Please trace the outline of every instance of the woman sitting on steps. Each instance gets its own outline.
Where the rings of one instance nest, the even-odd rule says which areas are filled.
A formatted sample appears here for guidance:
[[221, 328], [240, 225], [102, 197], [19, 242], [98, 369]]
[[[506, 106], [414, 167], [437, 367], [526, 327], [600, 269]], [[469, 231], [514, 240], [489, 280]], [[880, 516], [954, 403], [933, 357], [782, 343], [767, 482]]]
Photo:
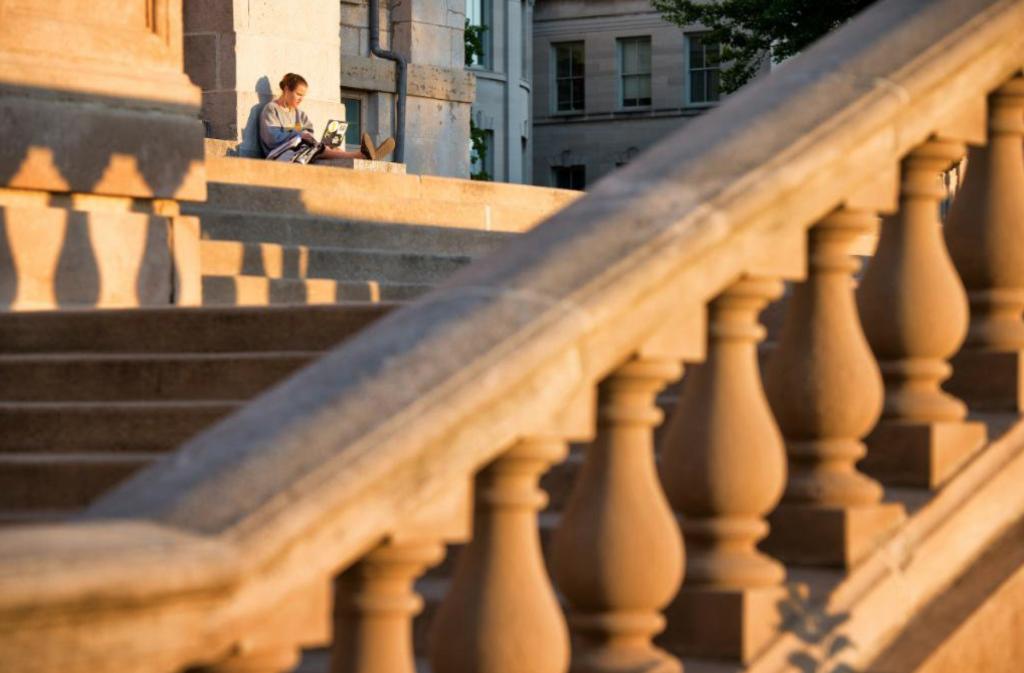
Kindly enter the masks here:
[[[313, 135], [313, 127], [307, 115], [299, 107], [307, 93], [308, 83], [302, 76], [294, 73], [287, 73], [280, 82], [281, 96], [265, 105], [261, 112], [259, 122], [259, 141], [265, 156], [270, 158], [274, 150], [285, 144], [291, 144], [297, 136], [301, 136], [304, 142], [315, 145], [317, 141]], [[369, 135], [364, 132], [361, 137], [361, 151], [347, 151], [326, 146], [315, 156], [314, 161], [325, 159], [363, 159], [378, 160], [388, 155], [394, 150], [395, 142], [391, 136], [375, 148]], [[278, 160], [291, 160], [291, 154], [284, 152], [273, 157]]]

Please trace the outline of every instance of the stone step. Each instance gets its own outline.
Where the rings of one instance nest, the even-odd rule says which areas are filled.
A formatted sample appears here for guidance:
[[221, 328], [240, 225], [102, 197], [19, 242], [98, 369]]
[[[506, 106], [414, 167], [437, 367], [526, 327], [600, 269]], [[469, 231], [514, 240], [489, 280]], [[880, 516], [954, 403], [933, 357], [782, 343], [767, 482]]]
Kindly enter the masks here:
[[161, 401], [238, 400], [251, 398], [316, 358], [319, 352], [296, 352], [242, 353], [207, 354], [199, 353], [169, 354], [117, 354], [73, 353], [14, 355], [0, 355], [0, 399], [7, 402], [134, 401]]
[[382, 283], [431, 284], [443, 280], [470, 262], [471, 257], [362, 250], [350, 250], [328, 247], [289, 246], [267, 243], [247, 243], [232, 241], [201, 241], [201, 268], [203, 275], [218, 276], [246, 275], [276, 278], [318, 278], [345, 281], [376, 281]]
[[34, 522], [42, 518], [55, 517], [58, 512], [69, 513], [86, 505], [99, 495], [122, 481], [138, 470], [152, 463], [161, 454], [133, 453], [108, 454], [52, 453], [0, 453], [0, 510], [3, 518], [11, 522]]
[[376, 223], [332, 218], [261, 213], [208, 211], [201, 214], [201, 234], [203, 239], [274, 243], [284, 245], [318, 246], [453, 255], [481, 256], [492, 251], [513, 238], [516, 234], [475, 229]]
[[428, 291], [432, 286], [424, 284], [382, 283], [375, 281], [340, 281], [316, 278], [299, 279], [244, 275], [225, 276], [207, 275], [202, 277], [202, 301], [205, 306], [251, 306], [317, 304], [328, 304], [357, 301], [393, 301], [410, 300]]
[[173, 449], [219, 419], [240, 407], [242, 403], [237, 401], [147, 401], [139, 402], [0, 402], [0, 453], [122, 453], [159, 452]]
[[210, 183], [208, 187], [209, 199], [205, 204], [193, 204], [183, 208], [183, 213], [202, 216], [209, 212], [228, 211], [306, 216], [315, 215], [370, 223], [397, 224], [409, 226], [444, 227], [504, 232], [525, 232], [533, 228], [553, 212], [528, 204], [500, 206], [490, 204], [403, 198], [384, 195], [378, 199], [359, 198], [351, 199], [339, 195], [337, 190], [304, 190], [300, 193], [274, 188], [246, 185]]
[[[455, 211], [474, 214], [467, 228], [483, 228], [505, 231], [525, 231], [548, 215], [568, 205], [580, 197], [580, 192], [532, 186], [417, 175], [396, 175], [344, 170], [317, 166], [298, 166], [275, 162], [235, 158], [210, 158], [206, 164], [210, 192], [206, 205], [224, 208], [228, 201], [240, 196], [255, 198], [261, 206], [270, 204], [274, 212], [313, 213], [340, 215], [351, 205], [349, 212], [367, 212], [369, 217], [352, 217], [359, 220], [431, 224], [423, 219], [429, 214], [450, 214], [437, 222], [441, 226], [455, 226]], [[490, 211], [491, 226], [485, 226], [487, 217], [478, 215], [489, 212], [471, 206], [486, 206]], [[263, 210], [247, 203], [241, 210]], [[248, 193], [233, 190], [229, 187], [247, 187]], [[257, 191], [265, 191], [266, 197], [256, 196]]]
[[395, 308], [395, 303], [354, 303], [322, 306], [160, 308], [138, 309], [28, 312], [6, 314], [0, 322], [0, 353], [13, 354], [71, 352], [96, 353], [219, 353], [282, 351], [323, 351], [339, 343]]

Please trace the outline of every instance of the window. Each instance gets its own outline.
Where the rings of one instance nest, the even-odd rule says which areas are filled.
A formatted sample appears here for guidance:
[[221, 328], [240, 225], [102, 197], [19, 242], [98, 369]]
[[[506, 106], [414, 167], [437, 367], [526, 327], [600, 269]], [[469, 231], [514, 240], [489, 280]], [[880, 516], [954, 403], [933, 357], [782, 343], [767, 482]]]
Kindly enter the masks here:
[[621, 83], [621, 103], [623, 107], [639, 107], [651, 105], [651, 41], [650, 36], [645, 37], [623, 38], [618, 39], [619, 59]]
[[687, 36], [689, 61], [688, 65], [689, 85], [689, 103], [696, 104], [706, 104], [715, 102], [720, 99], [719, 85], [720, 51], [720, 45], [703, 35], [696, 34]]
[[492, 19], [491, 6], [492, 0], [466, 0], [466, 18], [468, 26], [477, 28], [479, 32], [481, 54], [475, 54], [470, 66], [485, 69], [492, 69], [492, 42], [491, 31]]
[[562, 112], [583, 111], [585, 106], [584, 67], [584, 42], [579, 42], [553, 44], [555, 67], [555, 111]]
[[343, 97], [342, 102], [344, 106], [348, 125], [345, 136], [345, 145], [358, 147], [361, 141], [360, 138], [362, 132], [361, 115], [361, 100], [357, 98], [351, 98]]
[[554, 186], [561, 189], [584, 190], [586, 185], [586, 169], [585, 165], [573, 165], [569, 166], [558, 166], [552, 168], [552, 175]]
[[494, 179], [494, 161], [493, 157], [494, 143], [494, 131], [489, 130], [479, 130], [470, 140], [469, 146], [470, 154], [470, 177], [474, 180], [490, 181]]

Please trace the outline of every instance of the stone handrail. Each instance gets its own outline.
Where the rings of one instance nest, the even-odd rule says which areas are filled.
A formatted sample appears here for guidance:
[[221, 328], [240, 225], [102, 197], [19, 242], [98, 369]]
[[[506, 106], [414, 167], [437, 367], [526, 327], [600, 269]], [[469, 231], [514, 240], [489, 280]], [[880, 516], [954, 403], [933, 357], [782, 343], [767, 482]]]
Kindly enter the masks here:
[[[617, 422], [615, 398], [639, 380], [649, 393], [678, 374], [677, 362], [704, 359], [707, 303], [712, 302], [712, 357], [726, 359], [715, 339], [756, 339], [756, 311], [774, 292], [765, 280], [805, 275], [807, 230], [837, 210], [892, 212], [897, 202], [901, 159], [934, 139], [979, 143], [985, 138], [986, 98], [1024, 66], [1024, 3], [1017, 0], [884, 0], [819, 44], [694, 122], [531, 232], [412, 305], [387, 317], [100, 500], [74, 523], [0, 531], [0, 661], [18, 661], [18, 671], [173, 671], [188, 665], [259, 656], [304, 637], [272, 625], [275, 612], [356, 562], [386, 564], [397, 559], [418, 569], [434, 558], [429, 545], [466, 536], [467, 488], [477, 473], [476, 562], [512, 572], [538, 583], [537, 567], [509, 569], [489, 555], [495, 531], [518, 531], [536, 507], [530, 480], [564, 453], [564, 441], [593, 435], [597, 384], [608, 403], [596, 412], [603, 426]], [[545, 660], [528, 669], [559, 671], [564, 659], [558, 626], [541, 588], [533, 616], [553, 641], [534, 648]], [[464, 645], [452, 645], [434, 660], [434, 671], [479, 670]], [[447, 602], [438, 619], [441, 633], [469, 633], [469, 618]], [[469, 569], [454, 581], [461, 605], [477, 605]], [[751, 559], [751, 578], [778, 585], [775, 566]], [[731, 583], [708, 566], [700, 581]], [[573, 628], [620, 628], [577, 620]], [[485, 629], [487, 620], [477, 614], [472, 628]], [[523, 538], [524, 559], [537, 555]]]

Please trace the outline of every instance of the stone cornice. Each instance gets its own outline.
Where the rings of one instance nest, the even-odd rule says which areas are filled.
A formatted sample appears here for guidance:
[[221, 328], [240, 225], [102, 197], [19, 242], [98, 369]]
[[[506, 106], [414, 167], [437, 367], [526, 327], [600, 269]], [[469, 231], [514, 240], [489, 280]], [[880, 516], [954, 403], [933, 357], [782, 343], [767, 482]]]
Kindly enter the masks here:
[[[476, 82], [475, 75], [469, 71], [413, 63], [409, 65], [408, 95], [452, 102], [471, 103], [475, 100]], [[392, 62], [374, 58], [352, 55], [343, 55], [341, 67], [341, 86], [345, 88], [394, 93], [396, 92], [395, 66]]]

